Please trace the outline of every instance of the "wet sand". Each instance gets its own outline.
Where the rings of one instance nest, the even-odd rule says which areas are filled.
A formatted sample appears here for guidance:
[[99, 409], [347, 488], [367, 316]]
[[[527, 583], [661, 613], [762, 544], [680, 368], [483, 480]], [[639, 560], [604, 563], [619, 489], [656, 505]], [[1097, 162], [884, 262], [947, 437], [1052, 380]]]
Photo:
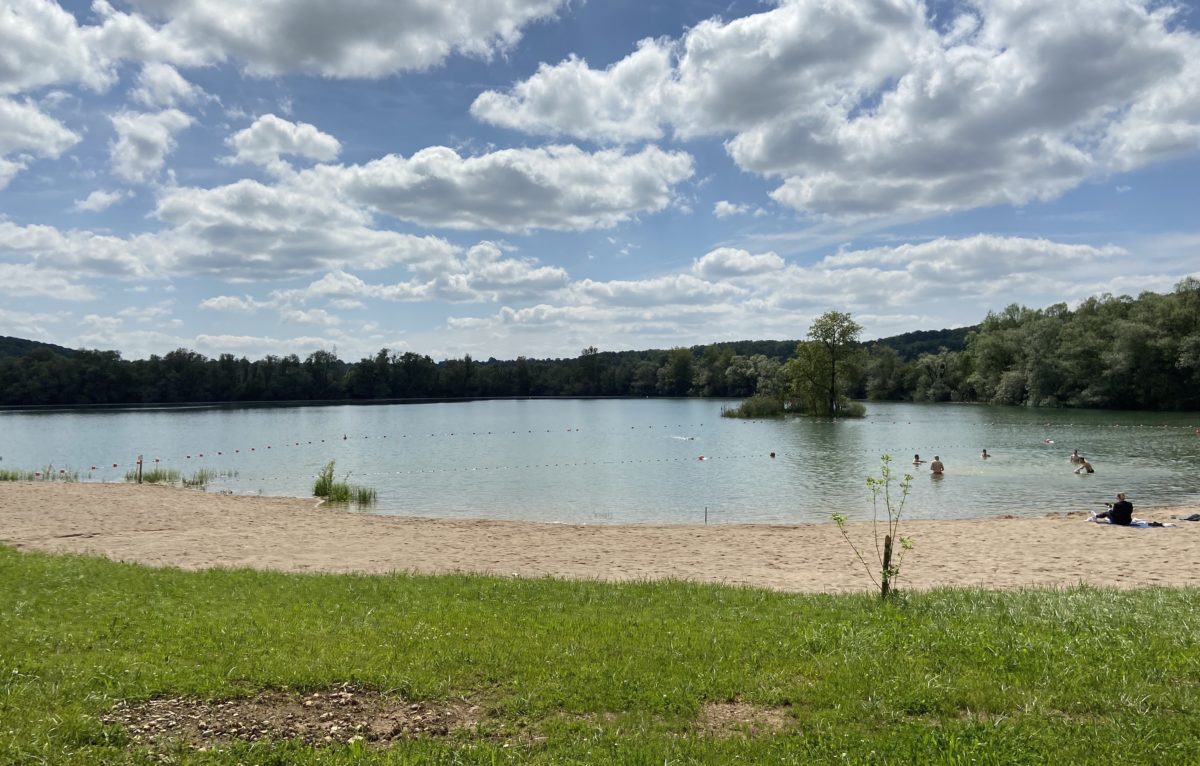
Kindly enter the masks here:
[[[0, 481], [0, 542], [18, 549], [102, 555], [114, 560], [180, 568], [245, 567], [293, 572], [424, 573], [474, 572], [513, 576], [627, 581], [665, 578], [744, 585], [799, 592], [867, 591], [873, 587], [835, 525], [576, 525], [478, 520], [421, 519], [381, 516], [320, 506], [313, 500], [235, 496], [149, 485]], [[915, 542], [904, 563], [901, 587], [978, 586], [1001, 589], [1031, 586], [1110, 585], [1127, 588], [1159, 585], [1200, 586], [1200, 522], [1181, 522], [1173, 529], [1131, 529], [1086, 523], [1079, 514], [1047, 517], [904, 522], [900, 533]], [[1137, 508], [1137, 517], [1166, 521], [1200, 508]], [[872, 546], [871, 524], [855, 523], [846, 527], [859, 546]]]

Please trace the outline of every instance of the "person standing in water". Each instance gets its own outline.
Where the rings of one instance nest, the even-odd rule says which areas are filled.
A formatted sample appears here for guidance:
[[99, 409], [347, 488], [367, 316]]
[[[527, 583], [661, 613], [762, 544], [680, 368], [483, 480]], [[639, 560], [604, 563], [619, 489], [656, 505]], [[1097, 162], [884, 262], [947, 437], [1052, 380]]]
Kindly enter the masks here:
[[936, 455], [930, 465], [930, 470], [935, 475], [940, 475], [944, 473], [944, 466], [938, 455]]
[[912, 463], [914, 466], [918, 466], [925, 462], [920, 458], [919, 454], [914, 454], [914, 457]]
[[986, 448], [984, 448], [981, 453], [981, 458], [983, 459], [987, 459], [991, 457], [988, 452]]

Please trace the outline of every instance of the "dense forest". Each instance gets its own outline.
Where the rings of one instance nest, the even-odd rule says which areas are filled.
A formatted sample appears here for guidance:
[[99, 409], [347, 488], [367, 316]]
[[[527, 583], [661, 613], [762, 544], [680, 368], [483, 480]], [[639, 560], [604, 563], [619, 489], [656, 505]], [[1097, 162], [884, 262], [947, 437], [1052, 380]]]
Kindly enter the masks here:
[[[554, 396], [677, 396], [798, 398], [803, 388], [804, 356], [816, 341], [746, 341], [664, 350], [605, 352], [590, 346], [573, 359], [474, 360], [469, 356], [437, 362], [424, 355], [385, 349], [351, 364], [329, 351], [317, 351], [307, 356], [271, 356], [255, 361], [224, 354], [213, 360], [185, 348], [143, 360], [123, 360], [117, 351], [69, 350], [12, 338], [0, 338], [0, 405], [52, 405]], [[1188, 277], [1167, 294], [1147, 292], [1136, 297], [1105, 295], [1088, 299], [1072, 310], [1062, 303], [1038, 310], [1012, 305], [971, 328], [916, 332], [870, 342], [851, 342], [838, 367], [837, 393], [851, 399], [984, 402], [1015, 405], [1150, 409], [1200, 409], [1200, 281]]]

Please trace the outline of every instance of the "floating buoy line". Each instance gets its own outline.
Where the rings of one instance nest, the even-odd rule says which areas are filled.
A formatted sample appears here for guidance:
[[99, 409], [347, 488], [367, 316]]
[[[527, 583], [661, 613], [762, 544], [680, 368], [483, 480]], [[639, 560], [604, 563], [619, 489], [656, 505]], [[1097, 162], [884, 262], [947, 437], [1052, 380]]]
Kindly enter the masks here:
[[[265, 452], [370, 440], [412, 443], [424, 440], [454, 440], [500, 436], [543, 436], [547, 434], [588, 434], [608, 438], [634, 433], [696, 431], [704, 427], [704, 423], [686, 424], [658, 424], [586, 431], [574, 426], [555, 429], [526, 429], [491, 431], [451, 431], [390, 434], [340, 434], [318, 439], [293, 439], [251, 446], [198, 449], [174, 455], [143, 455], [143, 468], [148, 469], [169, 467], [178, 469], [219, 458], [226, 459], [236, 456], [241, 461]], [[374, 473], [355, 471], [354, 475], [360, 477], [538, 469], [642, 464], [723, 461], [782, 458], [807, 458], [805, 454], [772, 450], [769, 446], [753, 454], [723, 455], [697, 454], [692, 456], [600, 461], [587, 461], [478, 466], [462, 466], [378, 472]], [[957, 460], [968, 459], [954, 452], [968, 450], [971, 460], [976, 459], [979, 448], [988, 447], [993, 460], [1003, 457], [1007, 451], [1037, 449], [1051, 451], [1061, 449], [1055, 438], [1048, 436], [1028, 440], [999, 442], [993, 441], [952, 444], [930, 443], [891, 447], [879, 450], [877, 454], [891, 454], [900, 474], [910, 454], [930, 452], [949, 453]], [[1048, 423], [1058, 432], [1077, 427], [1165, 430], [1176, 429], [1196, 430], [1194, 425], [1096, 424]], [[136, 459], [126, 457], [125, 461], [108, 459], [85, 463], [92, 473], [128, 469], [136, 467]], [[980, 425], [1005, 428], [1031, 428], [1026, 424], [998, 423], [990, 422]], [[302, 478], [300, 474], [256, 476], [256, 480]], [[54, 473], [65, 477], [67, 468], [33, 472], [39, 476]], [[697, 436], [671, 436], [680, 442], [695, 441]], [[1072, 446], [1078, 441], [1086, 448], [1086, 440], [1072, 440], [1064, 438], [1063, 443]], [[743, 426], [762, 421], [738, 420]], [[1087, 454], [1102, 454], [1085, 448]], [[49, 465], [67, 465], [66, 461]], [[895, 425], [912, 425], [895, 421]]]

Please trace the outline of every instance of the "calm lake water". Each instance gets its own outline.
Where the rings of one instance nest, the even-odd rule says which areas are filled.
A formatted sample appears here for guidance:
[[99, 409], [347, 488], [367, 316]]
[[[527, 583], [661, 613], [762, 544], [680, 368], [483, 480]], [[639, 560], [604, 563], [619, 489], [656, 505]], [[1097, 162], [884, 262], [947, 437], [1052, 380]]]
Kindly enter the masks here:
[[[379, 514], [593, 523], [653, 522], [682, 523], [708, 523], [786, 523], [827, 521], [832, 511], [869, 519], [872, 501], [864, 477], [878, 473], [880, 454], [892, 454], [899, 473], [915, 473], [906, 513], [911, 518], [957, 518], [1098, 508], [1118, 491], [1127, 491], [1136, 506], [1200, 502], [1200, 413], [1175, 414], [1041, 410], [965, 405], [868, 404], [866, 419], [840, 422], [807, 418], [747, 421], [720, 418], [721, 400], [532, 400], [276, 408], [213, 408], [71, 412], [0, 412], [0, 469], [69, 468], [92, 481], [120, 481], [140, 452], [147, 462], [191, 473], [200, 468], [237, 473], [210, 483], [209, 489], [251, 494], [308, 496], [317, 470], [332, 458], [338, 475], [379, 490]], [[940, 479], [909, 465], [913, 454], [942, 457], [948, 472]], [[1067, 456], [1076, 447], [1094, 463], [1096, 474], [1075, 476]], [[979, 455], [984, 446], [995, 456], [984, 462]]]

